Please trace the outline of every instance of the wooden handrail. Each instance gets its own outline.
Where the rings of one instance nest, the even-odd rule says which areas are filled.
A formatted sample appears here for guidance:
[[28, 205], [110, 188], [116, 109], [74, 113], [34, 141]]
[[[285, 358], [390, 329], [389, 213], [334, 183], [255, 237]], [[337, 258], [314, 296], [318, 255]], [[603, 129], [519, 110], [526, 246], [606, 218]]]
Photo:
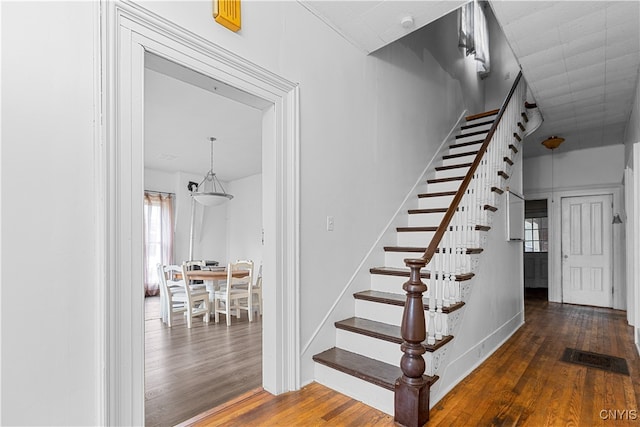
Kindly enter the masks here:
[[394, 419], [398, 424], [406, 426], [421, 426], [429, 420], [429, 388], [432, 380], [424, 376], [425, 368], [425, 362], [422, 356], [426, 351], [423, 345], [426, 335], [423, 294], [428, 288], [421, 280], [420, 271], [432, 258], [437, 251], [441, 241], [468, 188], [470, 183], [484, 156], [501, 119], [522, 77], [521, 71], [516, 78], [513, 85], [475, 158], [438, 227], [429, 245], [422, 256], [416, 259], [408, 258], [404, 260], [410, 271], [410, 279], [402, 286], [406, 293], [406, 298], [401, 325], [401, 333], [403, 340], [401, 347], [403, 353], [400, 363], [402, 375], [396, 382], [394, 400], [395, 410]]
[[[421, 258], [427, 264], [436, 252], [441, 240], [449, 225], [475, 173], [481, 162], [485, 152], [486, 152], [499, 123], [512, 97], [523, 73], [519, 72], [509, 93], [499, 111], [498, 114], [481, 146], [475, 159], [461, 184], [444, 216], [439, 225], [429, 245]], [[408, 266], [408, 259], [404, 261]]]

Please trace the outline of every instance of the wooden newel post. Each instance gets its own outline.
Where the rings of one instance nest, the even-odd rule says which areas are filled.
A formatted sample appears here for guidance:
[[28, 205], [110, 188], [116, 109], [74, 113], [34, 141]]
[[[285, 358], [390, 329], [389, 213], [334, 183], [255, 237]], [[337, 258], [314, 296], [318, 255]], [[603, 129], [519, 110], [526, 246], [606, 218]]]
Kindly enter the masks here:
[[403, 340], [401, 347], [403, 354], [400, 365], [403, 375], [395, 382], [395, 411], [394, 422], [404, 426], [422, 426], [429, 420], [429, 395], [430, 383], [423, 375], [425, 371], [425, 362], [422, 356], [426, 351], [422, 343], [426, 338], [426, 332], [423, 299], [423, 293], [427, 290], [427, 286], [423, 283], [420, 277], [420, 271], [428, 262], [424, 259], [408, 259], [404, 261], [410, 269], [410, 279], [402, 286], [407, 293], [401, 327], [401, 333]]

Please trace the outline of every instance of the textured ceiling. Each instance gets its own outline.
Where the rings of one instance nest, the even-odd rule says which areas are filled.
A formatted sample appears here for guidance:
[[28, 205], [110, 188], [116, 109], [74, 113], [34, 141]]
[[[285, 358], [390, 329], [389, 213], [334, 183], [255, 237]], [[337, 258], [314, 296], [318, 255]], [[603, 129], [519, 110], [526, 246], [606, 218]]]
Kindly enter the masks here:
[[[299, 0], [300, 3], [328, 25], [357, 47], [366, 52], [370, 53], [430, 23], [456, 9], [469, 0], [439, 0], [419, 1], [411, 0], [407, 1], [399, 0], [375, 1], [334, 1], [320, 0], [313, 1]], [[411, 17], [413, 23], [402, 24], [403, 19]]]
[[530, 137], [535, 143], [526, 144], [524, 153], [527, 157], [548, 154], [548, 150], [538, 143], [549, 136], [556, 135], [566, 138], [565, 143], [558, 148], [557, 152], [621, 143], [634, 99], [640, 61], [640, 3], [636, 1], [490, 1], [491, 6], [509, 42], [545, 120], [541, 128]]
[[217, 138], [214, 147], [214, 172], [222, 181], [232, 181], [261, 172], [262, 150], [262, 109], [267, 103], [252, 96], [195, 72], [148, 53], [145, 58], [145, 168], [174, 172], [181, 171], [204, 176], [210, 168], [210, 135]]

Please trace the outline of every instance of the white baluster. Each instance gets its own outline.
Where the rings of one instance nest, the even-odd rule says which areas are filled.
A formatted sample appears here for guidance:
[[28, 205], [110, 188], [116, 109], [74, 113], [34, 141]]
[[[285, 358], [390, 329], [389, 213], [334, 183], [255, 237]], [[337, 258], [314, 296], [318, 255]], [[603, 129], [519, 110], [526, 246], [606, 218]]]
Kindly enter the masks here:
[[431, 260], [431, 270], [429, 282], [430, 283], [429, 296], [429, 309], [427, 327], [427, 344], [431, 345], [435, 344], [435, 317], [436, 303], [437, 283], [437, 279], [439, 263], [439, 255], [437, 251], [436, 252]]

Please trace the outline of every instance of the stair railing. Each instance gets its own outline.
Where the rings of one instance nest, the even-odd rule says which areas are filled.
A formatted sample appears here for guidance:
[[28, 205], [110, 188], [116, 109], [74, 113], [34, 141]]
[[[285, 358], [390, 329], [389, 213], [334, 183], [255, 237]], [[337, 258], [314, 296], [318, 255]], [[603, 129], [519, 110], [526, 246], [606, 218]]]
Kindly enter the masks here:
[[[404, 259], [410, 270], [410, 278], [403, 286], [406, 296], [401, 327], [403, 355], [400, 364], [403, 375], [396, 381], [395, 400], [395, 421], [403, 425], [423, 425], [428, 419], [430, 381], [425, 377], [424, 344], [433, 345], [447, 334], [444, 309], [462, 301], [461, 279], [475, 269], [468, 250], [481, 248], [484, 242], [477, 230], [487, 230], [493, 217], [489, 214], [496, 203], [497, 194], [501, 192], [500, 181], [507, 178], [511, 170], [511, 158], [517, 152], [524, 126], [521, 122], [526, 92], [526, 85], [519, 72], [511, 89], [478, 152], [424, 254], [418, 259]], [[430, 263], [429, 289], [421, 279], [421, 270]], [[428, 290], [429, 305], [428, 319], [424, 315], [423, 294]]]

